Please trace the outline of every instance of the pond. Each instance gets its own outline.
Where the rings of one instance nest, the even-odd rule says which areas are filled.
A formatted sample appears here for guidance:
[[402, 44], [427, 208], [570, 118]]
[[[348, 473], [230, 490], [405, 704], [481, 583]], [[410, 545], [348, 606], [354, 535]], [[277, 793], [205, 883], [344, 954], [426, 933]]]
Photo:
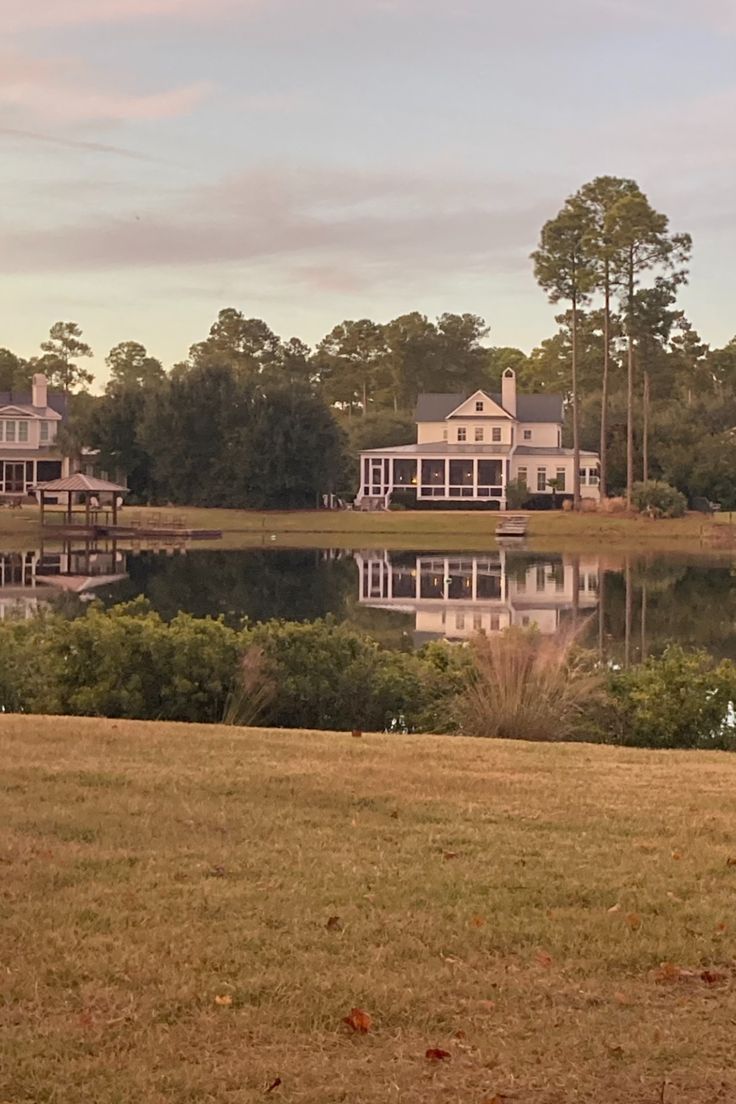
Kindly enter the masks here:
[[306, 620], [332, 615], [363, 629], [390, 647], [413, 648], [435, 638], [462, 642], [478, 631], [497, 632], [511, 625], [536, 627], [549, 634], [571, 623], [578, 624], [587, 642], [622, 660], [661, 650], [669, 640], [704, 647], [716, 655], [736, 659], [736, 571], [728, 558], [670, 554], [628, 555], [612, 553], [550, 554], [514, 549], [474, 553], [265, 549], [232, 551], [190, 549], [160, 552], [66, 546], [0, 554], [0, 617], [29, 616], [50, 604], [73, 616], [94, 598], [108, 606], [143, 594], [167, 620], [182, 609], [197, 616], [221, 615], [231, 624], [275, 618]]

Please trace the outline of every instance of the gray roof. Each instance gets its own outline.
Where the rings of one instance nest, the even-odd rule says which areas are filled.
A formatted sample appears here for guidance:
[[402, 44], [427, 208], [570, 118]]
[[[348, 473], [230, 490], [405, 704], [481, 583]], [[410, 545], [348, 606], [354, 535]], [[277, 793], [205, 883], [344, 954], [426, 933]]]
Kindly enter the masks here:
[[[572, 457], [575, 451], [571, 448], [553, 447], [538, 447], [521, 445], [516, 447], [515, 452], [515, 456], [557, 456]], [[580, 449], [580, 457], [595, 457], [597, 460], [597, 453]]]
[[[46, 408], [37, 408], [32, 405], [32, 393], [28, 391], [0, 391], [0, 408], [7, 406], [26, 407], [31, 411], [41, 415]], [[49, 391], [47, 397], [48, 407], [65, 419], [67, 414], [67, 396], [61, 392], [53, 392]]]
[[441, 441], [432, 443], [414, 444], [382, 448], [361, 450], [361, 456], [378, 455], [393, 456], [399, 454], [403, 456], [422, 455], [440, 458], [447, 456], [486, 456], [495, 457], [506, 455], [510, 452], [510, 446], [502, 444], [465, 443], [459, 444]]
[[[544, 422], [561, 423], [563, 419], [563, 396], [556, 394], [517, 394], [517, 419], [522, 422]], [[475, 392], [465, 393], [427, 393], [419, 395], [415, 413], [416, 422], [437, 422], [445, 419]], [[501, 395], [484, 391], [496, 403], [501, 407]]]

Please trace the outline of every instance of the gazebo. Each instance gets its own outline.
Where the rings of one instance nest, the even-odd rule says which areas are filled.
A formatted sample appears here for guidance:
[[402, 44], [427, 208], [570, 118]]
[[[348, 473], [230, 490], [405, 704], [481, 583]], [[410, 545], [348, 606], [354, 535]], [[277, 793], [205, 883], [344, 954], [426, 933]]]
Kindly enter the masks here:
[[[66, 508], [64, 512], [67, 524], [71, 525], [73, 518], [73, 495], [80, 495], [80, 503], [84, 508], [85, 525], [90, 526], [90, 512], [101, 506], [105, 497], [109, 498], [113, 525], [117, 525], [118, 509], [124, 495], [128, 493], [128, 488], [108, 481], [80, 473], [76, 473], [68, 477], [36, 485], [41, 517], [41, 524], [43, 525], [45, 508], [51, 504], [46, 502], [46, 496], [51, 495], [66, 496]], [[91, 498], [97, 499], [97, 505], [92, 507]]]

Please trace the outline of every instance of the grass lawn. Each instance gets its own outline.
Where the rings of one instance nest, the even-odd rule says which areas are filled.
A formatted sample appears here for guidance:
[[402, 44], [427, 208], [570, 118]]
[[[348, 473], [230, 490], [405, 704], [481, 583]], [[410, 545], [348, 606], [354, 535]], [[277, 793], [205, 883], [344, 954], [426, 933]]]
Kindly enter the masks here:
[[[1, 718], [0, 1100], [9, 1104], [238, 1104], [265, 1099], [291, 1104], [662, 1104], [711, 1104], [736, 1100], [733, 1044], [736, 1015], [736, 758], [717, 753], [657, 753], [573, 745], [543, 746], [429, 737], [389, 738], [8, 716]], [[355, 1007], [371, 1016], [370, 1031], [361, 1035], [342, 1022]]]
[[[495, 547], [495, 528], [500, 515], [488, 512], [415, 511], [364, 513], [353, 511], [305, 511], [273, 512], [188, 508], [139, 509], [131, 507], [129, 513], [166, 519], [176, 515], [190, 528], [222, 529], [224, 539], [211, 547], [242, 548], [266, 546], [285, 547], [375, 547], [475, 551]], [[702, 547], [703, 528], [712, 524], [696, 513], [682, 519], [654, 521], [644, 518], [588, 514], [575, 515], [559, 511], [530, 513], [529, 535], [531, 546], [539, 550], [564, 551], [615, 546], [623, 551], [650, 548], [696, 551]], [[0, 510], [0, 550], [18, 550], [39, 539], [37, 508], [25, 506], [21, 511]], [[716, 525], [728, 525], [728, 514], [718, 518]]]

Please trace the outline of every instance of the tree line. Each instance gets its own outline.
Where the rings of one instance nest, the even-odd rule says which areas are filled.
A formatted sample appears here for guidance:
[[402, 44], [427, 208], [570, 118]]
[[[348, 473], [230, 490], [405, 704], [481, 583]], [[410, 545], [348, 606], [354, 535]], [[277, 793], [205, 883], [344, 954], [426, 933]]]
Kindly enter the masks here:
[[[131, 488], [142, 498], [217, 505], [308, 505], [320, 490], [355, 490], [357, 451], [413, 441], [412, 409], [420, 391], [499, 390], [503, 368], [514, 367], [521, 391], [561, 392], [569, 400], [564, 444], [600, 452], [603, 492], [631, 497], [634, 481], [656, 478], [670, 482], [690, 498], [698, 495], [736, 506], [736, 337], [723, 348], [710, 349], [677, 304], [678, 292], [686, 282], [692, 245], [689, 234], [672, 232], [666, 215], [656, 210], [633, 179], [602, 176], [582, 186], [542, 228], [538, 247], [531, 258], [536, 279], [551, 301], [563, 305], [556, 332], [530, 352], [492, 345], [488, 323], [478, 315], [445, 313], [434, 319], [413, 311], [383, 324], [366, 318], [338, 323], [313, 349], [297, 337], [282, 339], [264, 322], [232, 307], [221, 310], [204, 339], [192, 345], [187, 358], [168, 370], [138, 341], [117, 344], [106, 358], [109, 377], [103, 396], [93, 398], [87, 390], [93, 378], [85, 362], [93, 354], [76, 322], [57, 322], [37, 355], [26, 360], [0, 348], [0, 391], [27, 385], [33, 372], [44, 371], [52, 385], [71, 395], [73, 418], [63, 442], [70, 451], [84, 444], [98, 449], [105, 467], [127, 471]], [[578, 463], [573, 496], [579, 498]]]

